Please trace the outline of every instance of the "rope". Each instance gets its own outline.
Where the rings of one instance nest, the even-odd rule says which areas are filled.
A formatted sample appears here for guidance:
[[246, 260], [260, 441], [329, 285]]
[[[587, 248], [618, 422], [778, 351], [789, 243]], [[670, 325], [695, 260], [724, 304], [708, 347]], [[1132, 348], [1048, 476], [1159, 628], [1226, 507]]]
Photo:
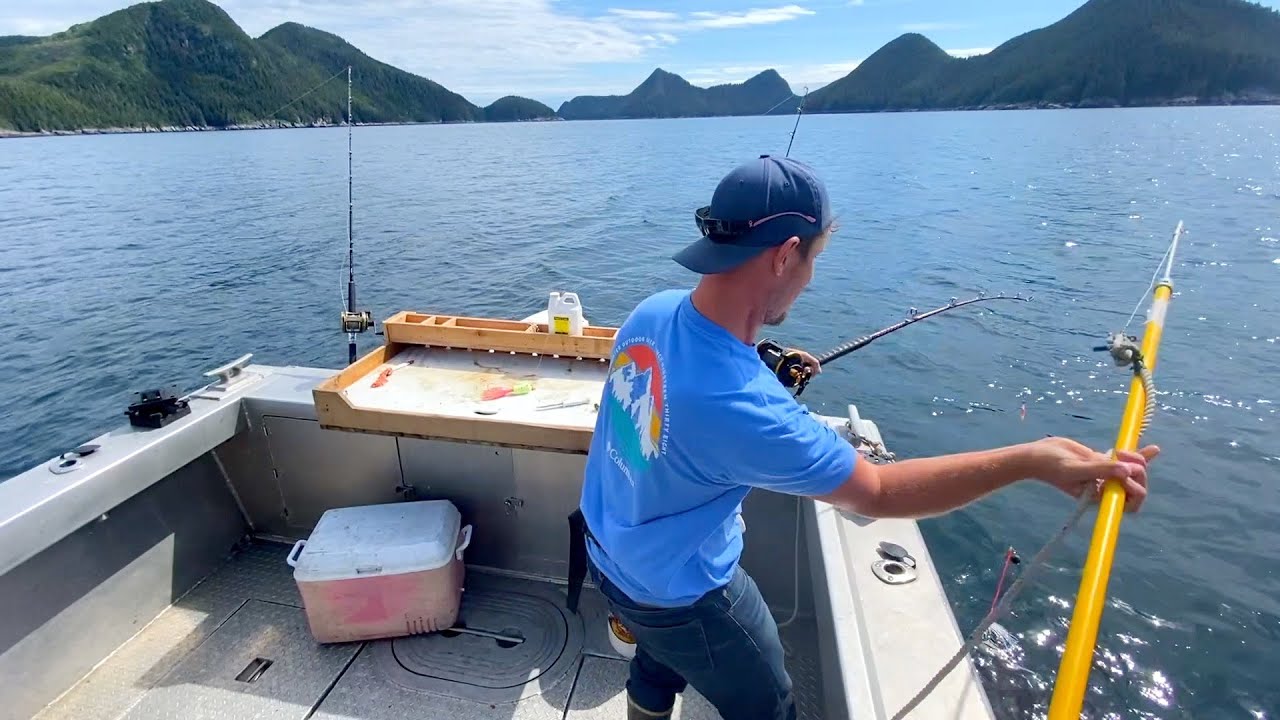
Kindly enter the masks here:
[[982, 637], [995, 621], [1008, 612], [1014, 599], [1019, 595], [1029, 579], [1039, 570], [1049, 556], [1072, 530], [1092, 502], [1096, 489], [1086, 489], [1080, 497], [1071, 516], [1054, 537], [1036, 554], [1023, 572], [1013, 583], [998, 604], [985, 616], [962, 646], [907, 704], [893, 716], [891, 720], [903, 720], [926, 696], [930, 694], [967, 654], [980, 643]]
[[[901, 720], [922, 702], [957, 665], [959, 661], [977, 646], [988, 629], [1001, 617], [1008, 613], [1014, 600], [1020, 593], [1028, 581], [1072, 530], [1088, 508], [1099, 488], [1095, 487], [1084, 491], [1079, 498], [1072, 514], [1059, 531], [1036, 554], [1023, 572], [1014, 582], [999, 603], [994, 605], [961, 647], [907, 704], [893, 716], [891, 720]], [[1139, 436], [1144, 432], [1154, 416], [1155, 408], [1155, 387], [1152, 374], [1143, 361], [1140, 353], [1135, 350], [1130, 357], [1135, 373], [1141, 380], [1145, 396], [1145, 410]]]
[[[922, 700], [935, 689], [945, 676], [979, 643], [981, 638], [997, 619], [1009, 612], [1012, 602], [1025, 586], [1026, 581], [1038, 570], [1050, 554], [1072, 530], [1091, 503], [1093, 495], [1100, 490], [1100, 486], [1092, 490], [1087, 489], [1082, 493], [1072, 514], [1056, 535], [1050, 539], [1034, 557], [997, 605], [992, 608], [962, 646], [908, 703], [893, 716], [891, 720], [900, 720], [917, 707]], [[1125, 335], [1124, 329], [1108, 337], [1108, 344], [1094, 350], [1110, 352], [1117, 366], [1123, 367], [1132, 366], [1143, 387], [1145, 411], [1138, 433], [1140, 438], [1154, 418], [1156, 390], [1153, 375], [1144, 360], [1136, 337]], [[1160, 272], [1168, 260], [1170, 263], [1183, 227], [1180, 221], [1171, 244], [1164, 253], [1148, 287], [1124, 326], [1127, 330], [1156, 283]]]
[[1011, 546], [1006, 552], [1004, 561], [1001, 572], [989, 611], [990, 612], [994, 610], [1002, 593], [1007, 572], [1016, 556]]

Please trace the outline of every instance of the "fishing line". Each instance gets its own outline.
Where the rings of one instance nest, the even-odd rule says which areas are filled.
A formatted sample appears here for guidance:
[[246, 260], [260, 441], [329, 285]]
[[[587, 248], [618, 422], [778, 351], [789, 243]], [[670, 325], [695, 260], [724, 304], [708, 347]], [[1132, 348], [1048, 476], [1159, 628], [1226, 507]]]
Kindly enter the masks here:
[[788, 96], [771, 107], [767, 110], [762, 113], [762, 115], [769, 115], [772, 111], [776, 109], [785, 103], [797, 97], [793, 93]]
[[344, 68], [304, 93], [295, 98], [268, 115], [268, 117], [273, 117], [278, 113], [319, 89], [338, 77], [344, 72], [348, 72], [348, 68]]
[[1156, 283], [1162, 268], [1164, 267], [1166, 260], [1175, 247], [1172, 243], [1166, 250], [1152, 276], [1149, 284], [1144, 291], [1131, 314], [1123, 327], [1124, 331], [1128, 328], [1146, 300]]
[[348, 205], [347, 228], [348, 252], [344, 262], [340, 264], [340, 273], [345, 275], [345, 290], [340, 289], [342, 311], [341, 316], [342, 330], [348, 335], [348, 363], [354, 363], [357, 355], [356, 335], [365, 331], [373, 326], [371, 312], [355, 310], [354, 250], [353, 229], [353, 175], [352, 171], [353, 151], [352, 129], [354, 125], [352, 87], [352, 66], [348, 65], [274, 111], [266, 117], [272, 117], [320, 89], [346, 72], [347, 78], [347, 103], [345, 121], [348, 131], [347, 183], [348, 187]]

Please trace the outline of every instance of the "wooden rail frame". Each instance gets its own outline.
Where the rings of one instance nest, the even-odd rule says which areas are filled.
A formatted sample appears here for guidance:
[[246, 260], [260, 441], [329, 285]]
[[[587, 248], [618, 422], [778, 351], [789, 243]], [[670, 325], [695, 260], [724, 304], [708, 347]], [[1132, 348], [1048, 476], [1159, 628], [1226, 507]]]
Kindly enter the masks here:
[[549, 333], [546, 323], [540, 323], [409, 312], [405, 311], [396, 314], [384, 321], [383, 327], [388, 342], [431, 346], [557, 355], [590, 359], [610, 358], [617, 328], [589, 326], [583, 329], [583, 335], [562, 335]]

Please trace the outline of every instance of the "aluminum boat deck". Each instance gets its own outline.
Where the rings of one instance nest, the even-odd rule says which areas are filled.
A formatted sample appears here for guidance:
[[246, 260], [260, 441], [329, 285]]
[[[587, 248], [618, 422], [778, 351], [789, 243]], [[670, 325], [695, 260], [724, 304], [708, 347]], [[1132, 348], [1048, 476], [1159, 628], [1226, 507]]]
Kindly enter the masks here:
[[[605, 634], [606, 603], [597, 592], [588, 588], [576, 615], [565, 610], [565, 585], [472, 569], [461, 614], [463, 629], [435, 635], [358, 643], [317, 645], [310, 636], [298, 591], [284, 560], [288, 545], [257, 541], [239, 548], [219, 569], [145, 627], [36, 718], [43, 720], [98, 717], [150, 720], [175, 717], [388, 720], [421, 717], [441, 717], [483, 720], [625, 717], [626, 661], [611, 648]], [[782, 631], [796, 683], [801, 717], [821, 718], [817, 665], [795, 651], [816, 646], [816, 622], [803, 618]], [[714, 719], [719, 715], [692, 690], [679, 699], [675, 718]]]
[[[332, 719], [625, 717], [626, 664], [607, 643], [603, 600], [587, 581], [578, 614], [566, 609], [570, 514], [577, 505], [585, 457], [567, 452], [322, 429], [311, 394], [334, 370], [249, 365], [233, 384], [213, 386], [192, 396], [190, 414], [156, 430], [121, 426], [89, 441], [99, 449], [81, 458], [54, 458], [0, 484], [0, 720], [40, 718]], [[916, 523], [851, 517], [821, 502], [754, 491], [743, 504], [746, 544], [743, 560], [777, 618], [798, 617], [782, 631], [802, 717], [887, 718], [900, 708], [959, 645], [962, 639]], [[473, 527], [460, 629], [436, 634], [365, 643], [322, 645], [312, 639], [285, 554], [290, 542], [307, 536], [325, 509], [432, 497], [451, 499]], [[911, 717], [991, 720], [990, 706], [971, 664], [958, 667]], [[873, 572], [885, 541], [907, 547], [917, 562], [913, 583], [885, 583]], [[880, 436], [851, 406], [848, 418], [823, 417], [856, 442]], [[692, 689], [680, 699], [678, 718], [717, 717]]]

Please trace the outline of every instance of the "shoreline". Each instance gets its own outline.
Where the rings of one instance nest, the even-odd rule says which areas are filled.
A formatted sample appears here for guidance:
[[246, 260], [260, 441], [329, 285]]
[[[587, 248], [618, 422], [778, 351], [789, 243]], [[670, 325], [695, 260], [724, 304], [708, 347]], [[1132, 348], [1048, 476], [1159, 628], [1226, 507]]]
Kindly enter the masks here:
[[[316, 123], [261, 123], [220, 126], [159, 126], [87, 128], [34, 131], [21, 131], [0, 127], [0, 139], [59, 137], [97, 135], [186, 133], [267, 130], [327, 129], [347, 127], [347, 123]], [[563, 121], [558, 117], [521, 120], [474, 121], [402, 121], [380, 122], [356, 122], [353, 127], [369, 127], [425, 125], [490, 124]]]
[[[1280, 106], [1280, 96], [1263, 96], [1252, 98], [1238, 98], [1201, 101], [1195, 98], [1180, 98], [1159, 102], [1128, 105], [1100, 103], [1067, 104], [1044, 102], [1013, 103], [937, 108], [898, 108], [823, 110], [807, 110], [806, 114], [837, 115], [850, 115], [890, 113], [957, 112], [989, 112], [1031, 110], [1074, 110], [1260, 106]], [[213, 126], [160, 126], [87, 128], [39, 131], [18, 131], [0, 127], [0, 139], [5, 139], [102, 135], [170, 133], [340, 128], [346, 127], [347, 123], [281, 123], [277, 122]], [[764, 115], [725, 115], [626, 117], [567, 119], [557, 116], [524, 120], [472, 121], [404, 121], [355, 123], [355, 127], [408, 126], [416, 125], [497, 124], [537, 122], [583, 122], [609, 120], [652, 120], [733, 117], [775, 117], [776, 112]]]

